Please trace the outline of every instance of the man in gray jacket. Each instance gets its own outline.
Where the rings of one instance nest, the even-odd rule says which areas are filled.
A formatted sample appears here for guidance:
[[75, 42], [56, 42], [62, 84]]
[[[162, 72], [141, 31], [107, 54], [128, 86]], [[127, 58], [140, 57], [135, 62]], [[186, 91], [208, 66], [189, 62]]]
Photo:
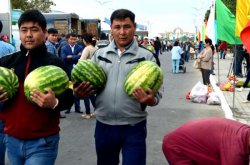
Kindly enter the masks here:
[[[105, 88], [101, 92], [97, 94], [95, 105], [96, 106], [95, 111], [97, 121], [95, 131], [95, 140], [98, 165], [119, 165], [119, 153], [122, 149], [122, 165], [146, 165], [146, 121], [147, 115], [146, 106], [154, 106], [158, 104], [161, 97], [159, 93], [155, 93], [149, 88], [145, 93], [139, 86], [133, 93], [133, 98], [127, 95], [124, 89], [124, 85], [125, 79], [130, 70], [141, 61], [147, 60], [156, 62], [152, 53], [148, 50], [139, 46], [137, 42], [133, 38], [136, 29], [135, 16], [131, 11], [124, 9], [120, 9], [113, 12], [111, 16], [111, 30], [114, 40], [106, 47], [97, 50], [92, 59], [103, 68], [107, 76], [107, 80]], [[74, 88], [75, 95], [81, 98], [93, 92], [89, 83], [82, 83]]]

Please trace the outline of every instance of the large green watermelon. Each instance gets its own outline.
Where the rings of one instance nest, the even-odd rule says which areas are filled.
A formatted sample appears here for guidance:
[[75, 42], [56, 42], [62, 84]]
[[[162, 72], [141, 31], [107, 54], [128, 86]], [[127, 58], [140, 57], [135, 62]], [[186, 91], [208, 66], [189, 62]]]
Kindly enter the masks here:
[[0, 86], [3, 87], [4, 91], [7, 92], [8, 96], [8, 98], [12, 98], [14, 94], [18, 91], [19, 84], [17, 75], [15, 74], [13, 70], [8, 69], [4, 67], [0, 67]]
[[53, 92], [57, 95], [59, 95], [63, 93], [69, 86], [69, 79], [65, 71], [59, 67], [51, 65], [47, 65], [49, 66], [42, 66], [38, 68], [37, 68], [28, 74], [24, 82], [24, 89], [25, 95], [30, 102], [31, 100], [30, 93], [34, 90], [36, 89], [41, 91], [42, 92], [47, 92], [43, 89], [47, 88], [51, 88]]
[[126, 92], [130, 97], [135, 89], [136, 88], [140, 86], [144, 91], [146, 91], [148, 87], [149, 88], [156, 92], [158, 91], [163, 82], [163, 74], [161, 68], [155, 63], [151, 61], [145, 61], [141, 62], [132, 69], [127, 76], [124, 86]]
[[73, 68], [71, 74], [72, 81], [77, 83], [86, 82], [90, 82], [90, 83], [93, 87], [93, 89], [98, 91], [99, 90], [103, 89], [106, 83], [106, 75], [103, 69], [96, 63], [89, 59], [87, 60], [83, 60], [78, 62]]

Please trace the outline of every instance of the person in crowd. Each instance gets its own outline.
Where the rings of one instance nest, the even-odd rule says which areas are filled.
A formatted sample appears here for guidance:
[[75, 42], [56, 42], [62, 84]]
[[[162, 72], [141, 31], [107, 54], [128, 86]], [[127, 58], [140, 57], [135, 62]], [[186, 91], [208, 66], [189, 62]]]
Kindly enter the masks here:
[[45, 44], [47, 48], [47, 51], [52, 54], [58, 56], [58, 53], [56, 48], [58, 43], [58, 30], [54, 28], [50, 28], [48, 29], [48, 33], [47, 42], [46, 40]]
[[[4, 41], [0, 40], [0, 58], [13, 52], [16, 51], [15, 47], [8, 43]], [[2, 21], [0, 19], [0, 34], [1, 34], [3, 27]]]
[[[80, 58], [80, 60], [84, 60], [91, 59], [93, 55], [96, 50], [96, 49], [92, 44], [93, 40], [92, 39], [93, 37], [91, 33], [87, 33], [83, 35], [83, 42], [85, 46], [85, 48], [83, 50], [82, 54]], [[87, 119], [94, 118], [95, 116], [95, 115], [93, 112], [91, 115], [90, 110], [91, 110], [90, 107], [90, 100], [91, 102], [93, 107], [95, 107], [95, 96], [94, 94], [89, 96], [84, 97], [84, 101], [86, 112], [86, 114], [81, 115], [82, 118]]]
[[8, 94], [0, 86], [0, 101], [3, 107], [0, 113], [0, 119], [3, 120], [4, 126], [4, 131], [6, 134], [6, 145], [7, 153], [10, 165], [45, 165], [43, 164], [53, 165], [57, 157], [59, 140], [59, 122], [60, 110], [63, 110], [72, 106], [74, 98], [72, 89], [67, 89], [61, 96], [55, 96], [55, 94], [50, 88], [46, 88], [46, 93], [36, 90], [30, 92], [31, 96], [32, 102], [27, 100], [24, 93], [24, 81], [26, 76], [32, 71], [40, 66], [53, 65], [57, 66], [61, 68], [70, 75], [65, 65], [61, 59], [48, 53], [44, 42], [46, 37], [47, 30], [46, 28], [47, 24], [45, 18], [41, 12], [37, 10], [26, 10], [19, 18], [18, 23], [21, 45], [21, 50], [10, 55], [2, 57], [0, 60], [0, 66], [13, 69], [19, 80], [19, 90], [13, 98], [9, 98]]
[[189, 63], [190, 51], [191, 44], [189, 39], [186, 39], [188, 40], [184, 43], [183, 47], [184, 55], [184, 59], [187, 63], [188, 61]]
[[162, 149], [165, 156], [167, 160], [170, 165], [237, 165], [248, 165], [249, 163], [250, 132], [250, 126], [246, 124], [241, 123], [237, 121], [223, 118], [204, 118], [190, 121], [185, 123], [171, 132], [166, 134], [163, 139]]
[[240, 45], [236, 45], [234, 48], [234, 57], [232, 61], [233, 66], [232, 70], [235, 76], [242, 78], [243, 78], [242, 69], [242, 65], [243, 59], [247, 56], [248, 56], [247, 50], [245, 48], [242, 44]]
[[166, 50], [166, 40], [164, 39], [162, 39], [162, 52], [165, 52]]
[[134, 39], [139, 43], [137, 44], [140, 44], [140, 40], [138, 35], [134, 35]]
[[175, 73], [179, 73], [179, 65], [181, 57], [181, 55], [183, 52], [182, 48], [179, 46], [179, 42], [177, 41], [175, 41], [174, 45], [171, 51], [172, 59], [172, 72]]
[[225, 57], [227, 53], [227, 42], [226, 41], [222, 41], [219, 46], [220, 54], [220, 59], [225, 59]]
[[199, 52], [197, 53], [201, 53], [203, 50], [205, 46], [202, 40], [201, 42], [200, 40], [199, 45], [199, 50], [198, 48]]
[[[146, 106], [154, 106], [158, 104], [161, 97], [159, 92], [154, 93], [150, 88], [145, 92], [139, 87], [132, 93], [133, 97], [129, 97], [124, 90], [124, 83], [126, 76], [133, 67], [143, 60], [156, 61], [152, 53], [146, 49], [138, 46], [138, 43], [133, 39], [136, 29], [135, 17], [134, 13], [126, 9], [118, 9], [113, 12], [111, 16], [111, 30], [114, 39], [107, 47], [99, 49], [96, 51], [92, 59], [94, 61], [103, 68], [107, 76], [107, 80], [105, 88], [97, 94], [95, 105], [96, 122], [95, 135], [95, 141], [98, 165], [118, 165], [119, 163], [120, 152], [122, 151], [122, 165], [146, 165], [146, 131], [147, 115]], [[79, 85], [74, 85], [74, 94], [79, 97], [82, 98], [94, 92], [89, 82], [83, 82]]]
[[[58, 30], [54, 28], [49, 28], [48, 30], [48, 34], [47, 41], [45, 43], [47, 49], [47, 53], [48, 52], [54, 55], [58, 56], [58, 52], [56, 48], [58, 43], [57, 40], [58, 42], [57, 38], [58, 40]], [[63, 115], [60, 111], [60, 118], [64, 118], [67, 116]]]
[[203, 84], [205, 85], [209, 85], [210, 84], [210, 80], [209, 78], [211, 73], [212, 65], [212, 47], [211, 49], [212, 44], [212, 40], [210, 39], [205, 39], [205, 47], [201, 53], [200, 53], [198, 58], [200, 59], [201, 67], [201, 71], [203, 80]]
[[158, 57], [159, 55], [160, 54], [162, 53], [161, 50], [162, 47], [159, 37], [156, 37], [156, 40], [155, 40], [153, 45], [155, 49], [155, 53]]
[[68, 44], [68, 39], [65, 37], [68, 37], [64, 34], [61, 34], [60, 36], [60, 40], [59, 38], [57, 48], [58, 56], [61, 57], [61, 51], [62, 47]]
[[[83, 47], [77, 44], [76, 45], [77, 35], [74, 33], [69, 33], [67, 37], [68, 41], [68, 43], [64, 46], [61, 49], [61, 57], [65, 63], [69, 73], [70, 72], [71, 72], [73, 68], [73, 65], [77, 63], [80, 58], [82, 53]], [[75, 112], [78, 113], [82, 113], [80, 105], [80, 99], [76, 97], [75, 98]], [[70, 113], [71, 108], [67, 109], [65, 113], [67, 114]]]
[[[6, 149], [4, 141], [5, 141], [4, 138], [5, 140], [4, 126], [2, 121], [0, 118], [0, 147], [1, 145], [0, 150], [0, 165], [5, 165], [5, 153]], [[5, 42], [0, 40], [0, 58], [1, 58], [14, 52], [15, 50], [13, 46]], [[1, 34], [3, 27], [2, 21], [0, 19], [0, 34]], [[2, 109], [2, 105], [0, 102], [0, 112]]]
[[143, 40], [142, 44], [139, 44], [140, 47], [143, 47], [147, 49], [152, 52], [156, 60], [157, 65], [160, 66], [161, 64], [158, 56], [156, 55], [154, 46], [152, 46], [149, 42], [149, 40], [147, 36], [146, 35], [143, 39]]

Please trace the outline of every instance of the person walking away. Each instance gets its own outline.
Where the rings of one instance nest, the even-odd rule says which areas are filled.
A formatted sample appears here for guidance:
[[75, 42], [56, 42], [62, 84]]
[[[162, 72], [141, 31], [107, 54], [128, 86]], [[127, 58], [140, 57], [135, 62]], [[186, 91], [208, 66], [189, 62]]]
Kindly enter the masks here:
[[159, 37], [156, 37], [156, 40], [154, 42], [155, 53], [159, 58], [159, 54], [161, 53], [161, 46], [162, 48], [161, 43]]
[[184, 54], [184, 60], [187, 62], [189, 62], [190, 50], [191, 43], [190, 42], [188, 38], [187, 40], [183, 46]]
[[175, 73], [179, 73], [179, 65], [181, 57], [181, 55], [183, 52], [182, 48], [179, 46], [179, 42], [177, 41], [175, 41], [174, 45], [171, 51], [172, 57], [172, 72]]
[[237, 165], [249, 165], [249, 153], [250, 129], [249, 125], [241, 123], [237, 121], [223, 118], [204, 118], [187, 122], [182, 125], [174, 130], [168, 133], [164, 136], [162, 146], [163, 152], [166, 158], [170, 165]]
[[201, 70], [203, 82], [204, 85], [210, 85], [210, 80], [209, 78], [211, 73], [212, 63], [212, 50], [211, 46], [212, 44], [212, 40], [210, 39], [205, 39], [205, 47], [201, 53], [200, 53], [198, 58], [200, 59], [201, 65]]
[[[83, 42], [85, 46], [85, 47], [82, 52], [82, 54], [79, 60], [84, 60], [91, 59], [93, 55], [96, 50], [96, 49], [92, 44], [93, 40], [92, 39], [93, 37], [91, 33], [87, 33], [83, 35]], [[95, 96], [94, 94], [89, 96], [84, 97], [84, 101], [86, 112], [85, 110], [86, 114], [81, 115], [82, 118], [87, 119], [94, 118], [95, 116], [95, 115], [93, 112], [91, 115], [90, 110], [90, 102], [91, 102], [93, 107], [95, 107]]]
[[[136, 29], [135, 17], [134, 13], [126, 9], [118, 9], [113, 12], [110, 19], [111, 21], [111, 30], [114, 39], [112, 41], [107, 47], [99, 49], [94, 53], [92, 60], [103, 68], [107, 76], [107, 81], [104, 89], [97, 94], [95, 111], [96, 117], [95, 138], [95, 142], [97, 157], [97, 165], [118, 165], [119, 163], [120, 152], [122, 151], [122, 165], [146, 165], [146, 131], [147, 115], [146, 106], [156, 106], [159, 102], [161, 95], [160, 91], [155, 93], [149, 88], [146, 93], [139, 87], [134, 90], [133, 97], [129, 97], [124, 90], [124, 82], [127, 75], [135, 65], [136, 66], [141, 60], [156, 61], [152, 53], [144, 48], [138, 46], [138, 43], [133, 39]], [[79, 85], [74, 85], [74, 94], [79, 97], [82, 98], [93, 93], [94, 92], [89, 82], [83, 82]]]
[[[74, 33], [69, 33], [67, 37], [68, 41], [68, 43], [64, 46], [61, 49], [61, 57], [62, 59], [65, 63], [69, 73], [70, 72], [71, 72], [73, 68], [73, 65], [77, 63], [81, 56], [83, 48], [79, 45], [76, 44], [76, 39], [77, 35]], [[75, 98], [75, 112], [78, 113], [82, 113], [80, 105], [80, 99], [76, 97]], [[70, 113], [71, 108], [67, 109], [65, 113], [67, 114]]]
[[72, 106], [74, 97], [72, 89], [68, 89], [61, 95], [56, 97], [54, 92], [50, 88], [46, 88], [46, 93], [36, 90], [30, 92], [31, 96], [32, 102], [27, 100], [24, 93], [24, 81], [26, 76], [35, 69], [41, 66], [54, 65], [61, 68], [69, 75], [65, 65], [61, 59], [48, 53], [45, 44], [45, 39], [47, 31], [46, 26], [47, 25], [46, 20], [42, 13], [37, 10], [26, 10], [19, 18], [18, 22], [21, 44], [20, 51], [11, 54], [0, 58], [0, 66], [13, 69], [18, 78], [19, 84], [19, 90], [13, 98], [9, 98], [8, 94], [0, 86], [0, 101], [3, 105], [2, 109], [0, 112], [0, 120], [3, 120], [4, 126], [4, 131], [6, 134], [6, 145], [7, 153], [10, 165], [54, 165], [58, 153], [59, 135], [59, 119], [60, 111]]

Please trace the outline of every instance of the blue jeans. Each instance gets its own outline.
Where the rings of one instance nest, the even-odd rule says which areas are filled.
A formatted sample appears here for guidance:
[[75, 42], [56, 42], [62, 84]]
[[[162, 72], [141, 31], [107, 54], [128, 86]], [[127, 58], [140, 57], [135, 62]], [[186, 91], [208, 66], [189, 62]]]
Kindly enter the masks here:
[[2, 121], [0, 119], [0, 165], [5, 165], [5, 149], [6, 151], [5, 142], [5, 133], [3, 132], [4, 126]]
[[185, 51], [184, 56], [184, 60], [187, 62], [189, 62], [189, 51]]
[[172, 59], [172, 69], [173, 73], [179, 73], [179, 67], [180, 59]]
[[21, 140], [11, 136], [7, 135], [6, 136], [6, 147], [8, 156], [10, 163], [10, 165], [54, 165], [57, 156], [58, 150], [59, 137], [59, 133], [54, 135], [42, 138], [35, 139], [31, 140]]
[[147, 133], [146, 124], [146, 120], [143, 121], [138, 123], [134, 125], [110, 125], [104, 124], [98, 121], [96, 122], [95, 135], [95, 139], [97, 158], [97, 165], [119, 165], [119, 155], [122, 150], [122, 165], [146, 165], [146, 139]]

